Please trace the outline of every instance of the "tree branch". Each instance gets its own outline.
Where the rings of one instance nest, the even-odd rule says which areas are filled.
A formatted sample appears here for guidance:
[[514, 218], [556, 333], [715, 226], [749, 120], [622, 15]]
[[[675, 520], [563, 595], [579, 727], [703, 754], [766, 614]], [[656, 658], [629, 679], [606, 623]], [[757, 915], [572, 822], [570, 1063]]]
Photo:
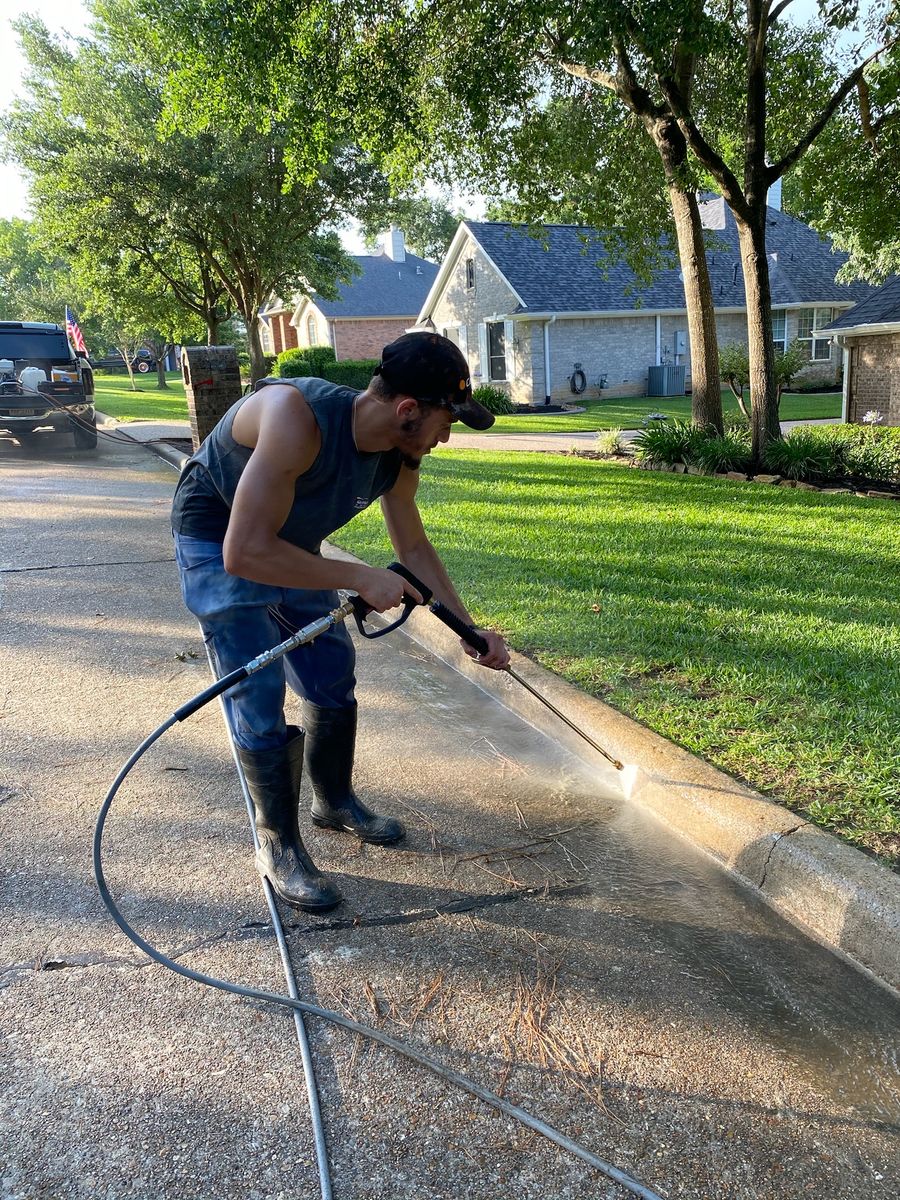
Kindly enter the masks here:
[[714, 177], [722, 190], [723, 195], [731, 208], [745, 219], [749, 217], [750, 210], [737, 178], [722, 158], [707, 141], [697, 126], [675, 81], [661, 76], [657, 78], [668, 105], [680, 127], [690, 148], [698, 160]]
[[799, 161], [825, 127], [840, 105], [863, 77], [865, 68], [893, 46], [893, 42], [882, 46], [861, 63], [854, 71], [850, 73], [836, 90], [813, 123], [809, 127], [803, 137], [777, 162], [765, 172], [769, 185], [776, 180]]
[[769, 13], [767, 20], [767, 24], [770, 26], [774, 24], [785, 10], [794, 0], [780, 0], [774, 10]]
[[574, 77], [591, 82], [608, 89], [618, 94], [618, 83], [615, 75], [595, 68], [589, 68], [580, 64], [558, 58], [547, 60]]

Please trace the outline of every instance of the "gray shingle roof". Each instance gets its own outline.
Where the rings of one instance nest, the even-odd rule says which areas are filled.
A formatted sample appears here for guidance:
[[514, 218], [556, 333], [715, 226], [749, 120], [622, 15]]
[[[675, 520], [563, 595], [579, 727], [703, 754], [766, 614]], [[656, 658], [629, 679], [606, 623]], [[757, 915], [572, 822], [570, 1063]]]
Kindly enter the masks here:
[[[604, 258], [603, 234], [591, 228], [567, 225], [544, 226], [546, 242], [530, 237], [523, 227], [505, 223], [466, 222], [474, 236], [525, 303], [517, 312], [598, 312], [640, 308], [652, 310], [685, 309], [683, 286], [678, 267], [658, 272], [649, 286], [638, 286], [634, 273], [624, 262], [612, 263], [605, 272], [597, 268]], [[834, 276], [847, 257], [837, 253], [811, 227], [781, 211], [770, 208], [766, 219], [773, 306], [859, 302], [872, 293], [869, 284], [836, 284]], [[703, 206], [713, 228], [710, 236], [715, 239], [707, 253], [715, 308], [746, 306], [736, 227], [732, 213], [718, 197]]]
[[862, 325], [887, 324], [900, 324], [900, 275], [892, 277], [882, 286], [873, 292], [865, 299], [843, 314], [828, 327], [828, 331], [844, 329]]
[[325, 316], [331, 318], [376, 317], [415, 317], [420, 311], [439, 269], [437, 265], [407, 252], [404, 263], [397, 263], [385, 254], [369, 256], [351, 256], [360, 272], [350, 283], [339, 285], [339, 299], [332, 301], [313, 294], [312, 300]]

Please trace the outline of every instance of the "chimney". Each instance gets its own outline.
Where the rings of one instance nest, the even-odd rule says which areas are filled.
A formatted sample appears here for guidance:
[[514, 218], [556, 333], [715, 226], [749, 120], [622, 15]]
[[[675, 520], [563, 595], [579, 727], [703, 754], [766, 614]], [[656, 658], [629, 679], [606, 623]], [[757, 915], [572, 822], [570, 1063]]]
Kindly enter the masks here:
[[771, 186], [768, 191], [767, 198], [767, 206], [780, 211], [782, 207], [782, 178], [778, 178]]
[[406, 261], [404, 233], [396, 225], [392, 224], [385, 238], [384, 248], [384, 252], [390, 259], [396, 263], [402, 263]]

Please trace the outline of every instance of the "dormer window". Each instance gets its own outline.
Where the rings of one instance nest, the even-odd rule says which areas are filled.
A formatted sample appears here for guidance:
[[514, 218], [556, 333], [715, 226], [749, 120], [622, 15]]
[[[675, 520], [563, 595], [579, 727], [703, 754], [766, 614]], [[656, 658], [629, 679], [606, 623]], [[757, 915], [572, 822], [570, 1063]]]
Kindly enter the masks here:
[[470, 290], [475, 288], [475, 267], [474, 258], [470, 257], [465, 260], [465, 267], [466, 289]]

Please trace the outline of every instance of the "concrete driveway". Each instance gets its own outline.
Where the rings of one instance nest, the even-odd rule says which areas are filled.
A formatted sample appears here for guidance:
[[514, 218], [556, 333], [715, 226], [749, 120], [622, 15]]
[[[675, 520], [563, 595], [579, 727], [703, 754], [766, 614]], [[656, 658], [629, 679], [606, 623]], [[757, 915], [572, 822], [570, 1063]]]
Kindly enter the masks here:
[[[696, 851], [623, 802], [602, 765], [593, 772], [401, 635], [360, 647], [361, 743], [356, 783], [367, 798], [410, 823], [402, 850], [363, 848], [337, 835], [306, 829], [314, 858], [339, 879], [347, 903], [323, 920], [287, 913], [289, 941], [303, 995], [407, 1039], [534, 1112], [666, 1197], [892, 1198], [900, 1164], [896, 1000], [782, 921]], [[48, 443], [32, 454], [0, 438], [0, 662], [2, 898], [0, 902], [0, 1180], [4, 1199], [144, 1197], [291, 1200], [319, 1195], [298, 1051], [288, 1015], [198, 987], [148, 963], [107, 918], [92, 881], [89, 844], [96, 810], [120, 763], [156, 724], [209, 681], [197, 629], [181, 605], [167, 523], [175, 474], [143, 448], [103, 443], [95, 456]], [[150, 940], [199, 970], [281, 991], [276, 951], [250, 855], [248, 828], [218, 711], [212, 705], [168, 734], [140, 764], [120, 794], [109, 825], [106, 873], [128, 916]], [[337, 1198], [613, 1198], [628, 1193], [545, 1142], [386, 1051], [311, 1020]]]

